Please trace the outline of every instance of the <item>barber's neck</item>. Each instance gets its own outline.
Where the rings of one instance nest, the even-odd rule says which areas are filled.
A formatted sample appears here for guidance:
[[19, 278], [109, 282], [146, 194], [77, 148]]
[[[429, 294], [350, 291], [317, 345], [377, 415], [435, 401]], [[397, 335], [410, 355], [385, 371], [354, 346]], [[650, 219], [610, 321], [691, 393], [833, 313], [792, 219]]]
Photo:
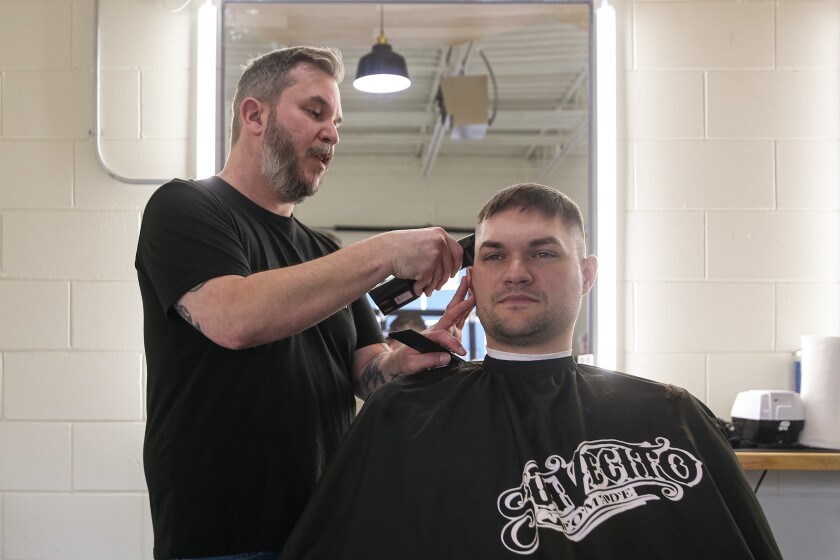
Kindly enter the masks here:
[[275, 190], [262, 173], [261, 160], [257, 157], [249, 157], [249, 152], [241, 150], [232, 150], [230, 155], [224, 167], [218, 176], [256, 204], [273, 213], [287, 217], [291, 217], [295, 204], [281, 201]]

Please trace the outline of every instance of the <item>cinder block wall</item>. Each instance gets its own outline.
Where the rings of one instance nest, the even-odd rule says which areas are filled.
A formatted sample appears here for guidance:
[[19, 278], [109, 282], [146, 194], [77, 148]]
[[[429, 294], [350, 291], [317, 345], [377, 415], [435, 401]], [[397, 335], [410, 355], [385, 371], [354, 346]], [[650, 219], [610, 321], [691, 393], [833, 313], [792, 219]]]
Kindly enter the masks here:
[[[792, 359], [802, 334], [840, 334], [840, 64], [840, 2], [780, 2], [618, 2], [620, 66], [621, 192], [626, 213], [623, 217], [624, 327], [625, 371], [681, 385], [706, 402], [716, 414], [727, 419], [737, 392], [749, 389], [793, 389]], [[836, 473], [771, 472], [758, 493], [786, 558], [826, 560], [840, 556], [840, 538], [836, 529], [840, 510], [840, 476]]]
[[706, 401], [718, 415], [727, 416], [736, 392], [751, 388], [792, 389], [792, 353], [799, 348], [799, 335], [840, 333], [840, 103], [840, 7], [837, 2], [638, 2], [618, 4], [622, 20], [625, 182], [626, 214], [626, 356], [628, 369], [664, 377], [680, 369], [684, 385]]
[[[840, 274], [838, 268], [840, 149], [840, 2], [618, 2], [617, 7], [621, 49], [621, 194], [626, 209], [620, 225], [625, 238], [624, 369], [684, 386], [725, 416], [736, 391], [761, 385], [790, 387], [790, 357], [800, 333], [837, 330], [840, 313]], [[93, 0], [0, 0], [0, 455], [0, 560], [151, 559], [151, 529], [142, 471], [142, 437], [145, 405], [140, 302], [133, 267], [133, 255], [142, 209], [153, 188], [116, 182], [99, 167], [90, 135], [93, 119]], [[103, 150], [108, 165], [118, 174], [133, 177], [186, 176], [191, 168], [193, 8], [171, 13], [174, 2], [106, 0], [102, 4], [103, 43]], [[759, 493], [788, 559], [829, 559], [840, 551], [838, 476], [833, 473], [772, 473]], [[460, 204], [476, 206], [499, 186], [528, 178], [528, 170], [495, 170], [497, 183], [484, 192], [471, 177], [457, 178], [477, 190]], [[423, 217], [462, 219], [455, 201], [420, 205]], [[357, 205], [348, 213], [369, 224], [380, 218], [380, 208]], [[300, 206], [305, 220], [330, 210], [325, 197]], [[578, 170], [557, 178], [557, 185], [571, 192], [580, 176]], [[345, 189], [334, 175], [324, 188]], [[440, 185], [426, 187], [430, 197]]]
[[[151, 559], [152, 534], [142, 468], [142, 446], [145, 414], [141, 306], [132, 262], [142, 210], [153, 187], [123, 184], [110, 178], [97, 162], [91, 133], [94, 123], [94, 13], [92, 0], [2, 1], [0, 8], [0, 254], [0, 559]], [[103, 152], [116, 173], [132, 177], [156, 177], [187, 172], [191, 116], [188, 101], [193, 13], [167, 11], [160, 2], [103, 2]], [[143, 28], [159, 30], [159, 36], [137, 34]]]

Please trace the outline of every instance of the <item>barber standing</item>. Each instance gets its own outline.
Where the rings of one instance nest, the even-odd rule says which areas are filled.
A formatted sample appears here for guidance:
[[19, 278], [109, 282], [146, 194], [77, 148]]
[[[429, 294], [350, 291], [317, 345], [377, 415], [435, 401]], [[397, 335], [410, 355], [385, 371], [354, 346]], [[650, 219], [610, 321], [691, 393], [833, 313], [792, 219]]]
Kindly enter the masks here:
[[[154, 559], [195, 558], [276, 558], [330, 456], [352, 420], [355, 408], [354, 392], [362, 397], [390, 379], [448, 363], [448, 354], [420, 354], [406, 347], [390, 352], [364, 294], [390, 275], [415, 280], [415, 293], [438, 290], [460, 268], [462, 248], [440, 228], [387, 232], [339, 250], [334, 241], [300, 223], [293, 215], [294, 205], [315, 193], [332, 158], [342, 116], [338, 85], [345, 73], [339, 51], [331, 49], [292, 47], [272, 52], [250, 61], [235, 92], [230, 155], [220, 175], [201, 181], [172, 180], [151, 196], [144, 213], [135, 264], [143, 300], [147, 367], [147, 419], [144, 459], [155, 536]], [[464, 354], [454, 333], [473, 302], [454, 303], [430, 337]], [[453, 303], [466, 295], [465, 283]]]

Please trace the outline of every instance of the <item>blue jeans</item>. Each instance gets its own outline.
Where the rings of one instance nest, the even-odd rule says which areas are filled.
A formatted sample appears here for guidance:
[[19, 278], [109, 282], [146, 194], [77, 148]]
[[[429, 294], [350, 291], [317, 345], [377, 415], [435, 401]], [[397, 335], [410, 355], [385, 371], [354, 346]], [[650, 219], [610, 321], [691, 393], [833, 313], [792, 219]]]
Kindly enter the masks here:
[[280, 552], [278, 551], [271, 551], [269, 552], [259, 552], [245, 553], [230, 555], [209, 557], [186, 559], [180, 559], [183, 560], [278, 560]]

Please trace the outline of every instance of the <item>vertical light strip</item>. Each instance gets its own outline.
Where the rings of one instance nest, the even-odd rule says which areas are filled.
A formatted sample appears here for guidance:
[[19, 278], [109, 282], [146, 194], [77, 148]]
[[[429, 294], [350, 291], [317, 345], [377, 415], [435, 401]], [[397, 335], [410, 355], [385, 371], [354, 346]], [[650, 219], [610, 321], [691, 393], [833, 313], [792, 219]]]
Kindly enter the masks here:
[[616, 107], [617, 103], [616, 86], [616, 22], [614, 9], [604, 0], [596, 10], [595, 16], [596, 48], [596, 140], [597, 162], [597, 251], [599, 266], [597, 279], [596, 320], [596, 365], [613, 370], [617, 368], [618, 337], [617, 320], [618, 314], [617, 255], [617, 128]]
[[217, 8], [211, 0], [206, 0], [197, 10], [196, 84], [196, 117], [195, 178], [203, 178], [215, 174], [216, 130], [216, 66]]

